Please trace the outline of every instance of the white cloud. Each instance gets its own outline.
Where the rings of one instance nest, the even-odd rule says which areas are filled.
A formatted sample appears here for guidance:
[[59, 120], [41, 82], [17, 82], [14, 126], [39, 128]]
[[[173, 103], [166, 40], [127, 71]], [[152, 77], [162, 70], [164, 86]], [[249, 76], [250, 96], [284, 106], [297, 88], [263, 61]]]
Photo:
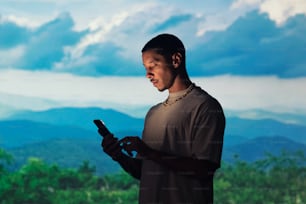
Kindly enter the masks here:
[[[153, 9], [158, 11], [155, 4], [149, 2], [149, 3], [130, 4], [123, 8], [122, 5], [116, 8], [110, 1], [108, 6], [110, 10], [117, 9], [113, 12], [108, 11], [104, 12], [103, 11], [97, 12], [95, 17], [88, 20], [86, 25], [80, 26], [79, 16], [76, 16], [76, 11], [71, 11], [73, 16], [76, 21], [76, 27], [81, 27], [89, 30], [88, 34], [83, 37], [79, 43], [74, 46], [67, 47], [65, 50], [68, 57], [64, 58], [62, 62], [56, 63], [56, 69], [73, 65], [76, 62], [83, 61], [84, 55], [84, 51], [90, 46], [106, 42], [110, 42], [122, 48], [122, 53], [125, 57], [129, 57], [133, 60], [140, 57], [134, 53], [139, 53], [139, 47], [141, 43], [140, 38], [145, 38], [145, 33], [139, 29], [144, 27], [146, 23], [150, 23], [154, 18], [150, 17], [146, 18], [143, 14], [152, 15], [152, 12], [145, 12]], [[106, 6], [100, 5], [104, 10]], [[146, 20], [150, 18], [150, 21]], [[89, 61], [90, 59], [84, 59]]]
[[119, 26], [121, 25], [128, 16], [128, 12], [123, 12], [116, 15], [114, 15], [112, 19], [108, 23], [104, 22], [99, 25], [95, 22], [90, 24], [91, 27], [89, 28], [97, 30], [93, 32], [84, 37], [81, 41], [76, 47], [76, 48], [72, 54], [72, 56], [77, 58], [81, 56], [86, 47], [90, 45], [100, 43], [105, 41], [105, 35], [109, 33], [114, 27]]
[[132, 61], [138, 62], [141, 49], [144, 43], [156, 34], [151, 31], [156, 25], [161, 24], [172, 16], [179, 15], [192, 15], [193, 17], [188, 21], [180, 25], [164, 30], [164, 32], [170, 32], [178, 35], [185, 43], [191, 47], [198, 44], [199, 37], [203, 36], [206, 32], [213, 30], [220, 30], [224, 29], [234, 21], [241, 13], [228, 10], [229, 2], [224, 0], [220, 2], [195, 0], [192, 4], [186, 1], [179, 1], [173, 3], [162, 1], [134, 1], [132, 2], [124, 0], [115, 1], [105, 0], [91, 0], [87, 1], [83, 0], [74, 0], [69, 2], [56, 0], [32, 0], [24, 1], [19, 4], [5, 0], [0, 3], [0, 13], [6, 18], [20, 25], [31, 27], [38, 27], [56, 18], [63, 13], [69, 13], [74, 21], [73, 24], [75, 30], [89, 32], [77, 44], [64, 47], [65, 52], [65, 56], [54, 63], [54, 69], [59, 70], [73, 68], [77, 65], [89, 62], [94, 59], [84, 55], [84, 51], [90, 46], [105, 42], [109, 42], [121, 48], [119, 55]]
[[[68, 74], [57, 74], [49, 72], [35, 72], [12, 70], [7, 70], [5, 71], [0, 71], [0, 95], [6, 95], [6, 97], [0, 97], [0, 103], [12, 106], [16, 109], [22, 109], [26, 108], [34, 110], [40, 110], [44, 108], [48, 108], [64, 106], [80, 107], [95, 106], [105, 108], [112, 108], [120, 110], [124, 112], [130, 108], [133, 109], [136, 107], [144, 107], [155, 103], [163, 98], [163, 94], [158, 94], [158, 93], [145, 78], [113, 77], [99, 77], [99, 78], [75, 76]], [[9, 103], [9, 95], [14, 103]], [[21, 100], [16, 100], [16, 96], [19, 96]], [[32, 105], [28, 102], [32, 99], [33, 100]], [[45, 104], [49, 101], [49, 107]]]
[[228, 76], [220, 76], [216, 77], [212, 77], [204, 79], [194, 79], [199, 82], [200, 85], [210, 91], [223, 104], [225, 109], [241, 111], [245, 110], [245, 111], [257, 109], [265, 110], [269, 112], [284, 113], [306, 113], [306, 90], [303, 88], [306, 87], [306, 78], [282, 79], [275, 77], [250, 77]]
[[[138, 116], [144, 116], [146, 108], [156, 103], [164, 100], [168, 96], [166, 92], [160, 93], [143, 77], [83, 77], [66, 74], [58, 74], [47, 72], [34, 72], [11, 70], [0, 71], [0, 96], [7, 96], [5, 97], [0, 97], [0, 104], [22, 109], [25, 108], [35, 110], [39, 110], [45, 108], [59, 107], [63, 106], [82, 107], [93, 106], [105, 108], [113, 108], [131, 115]], [[195, 82], [214, 96], [220, 101], [225, 110], [243, 111], [256, 110], [254, 109], [264, 110], [268, 112], [306, 114], [306, 89], [306, 78], [288, 79], [280, 79], [276, 77], [249, 77], [227, 76], [217, 76], [219, 77], [193, 78]]]
[[285, 22], [288, 18], [298, 14], [305, 14], [306, 16], [306, 1], [304, 0], [265, 0], [260, 6], [260, 11], [268, 13], [269, 17], [273, 20], [279, 25]]
[[280, 25], [284, 23], [290, 17], [294, 16], [298, 14], [305, 14], [306, 16], [306, 1], [304, 0], [237, 0], [232, 3], [231, 8], [232, 9], [247, 9], [245, 10], [257, 8], [262, 12], [268, 14], [270, 19], [276, 22], [276, 24]]
[[233, 2], [230, 8], [233, 9], [237, 9], [245, 7], [250, 7], [255, 6], [255, 7], [259, 5], [260, 3], [264, 1], [265, 0], [237, 0]]
[[187, 1], [178, 1], [174, 3], [162, 1], [142, 1], [138, 0], [130, 1], [122, 0], [116, 1], [102, 0], [76, 0], [70, 1], [48, 0], [31, 0], [20, 3], [13, 3], [8, 0], [5, 0], [0, 3], [0, 12], [4, 18], [10, 18], [14, 22], [31, 27], [36, 27], [57, 17], [59, 14], [67, 12], [71, 15], [75, 22], [74, 28], [78, 31], [88, 29], [92, 31], [75, 49], [76, 56], [80, 54], [86, 45], [107, 40], [121, 45], [125, 48], [133, 48], [132, 44], [139, 41], [131, 40], [131, 35], [135, 39], [153, 37], [148, 35], [152, 26], [156, 23], [166, 19], [170, 16], [181, 14], [193, 14], [204, 19], [208, 16], [208, 21], [200, 20], [195, 27], [189, 28], [189, 24], [170, 31], [179, 33], [187, 36], [190, 41], [197, 35], [202, 35], [209, 30], [219, 30], [230, 24], [232, 18], [230, 13], [225, 12], [228, 5], [225, 0], [221, 2], [195, 0], [191, 3]]
[[6, 68], [11, 66], [15, 64], [23, 55], [25, 50], [25, 46], [21, 45], [23, 46], [12, 47], [14, 48], [6, 49], [4, 50], [0, 49], [0, 67], [6, 67]]
[[10, 15], [2, 17], [1, 19], [0, 17], [0, 20], [6, 22], [4, 21], [13, 22], [18, 25], [22, 27], [34, 28], [39, 26], [42, 22], [34, 21], [30, 20], [29, 18], [21, 17], [11, 14]]

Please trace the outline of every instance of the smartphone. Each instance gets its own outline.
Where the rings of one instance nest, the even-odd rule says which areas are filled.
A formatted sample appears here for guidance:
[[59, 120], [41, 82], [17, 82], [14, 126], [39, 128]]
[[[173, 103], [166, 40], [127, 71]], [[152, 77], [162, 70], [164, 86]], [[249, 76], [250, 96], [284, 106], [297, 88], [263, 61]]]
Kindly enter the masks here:
[[107, 135], [111, 134], [111, 133], [105, 125], [103, 121], [99, 119], [95, 119], [94, 121], [93, 119], [94, 124], [98, 127], [99, 131], [99, 132], [103, 137]]

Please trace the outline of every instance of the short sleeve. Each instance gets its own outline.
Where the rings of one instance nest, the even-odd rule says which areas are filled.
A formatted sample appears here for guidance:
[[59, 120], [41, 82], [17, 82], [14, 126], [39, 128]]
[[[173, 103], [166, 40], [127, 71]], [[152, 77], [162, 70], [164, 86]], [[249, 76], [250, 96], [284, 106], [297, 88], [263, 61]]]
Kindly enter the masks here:
[[225, 117], [221, 106], [217, 100], [213, 98], [209, 98], [211, 99], [207, 100], [200, 105], [196, 112], [194, 125], [192, 129], [192, 156], [196, 158], [210, 161], [215, 163], [220, 167], [221, 159], [224, 133], [225, 125]]

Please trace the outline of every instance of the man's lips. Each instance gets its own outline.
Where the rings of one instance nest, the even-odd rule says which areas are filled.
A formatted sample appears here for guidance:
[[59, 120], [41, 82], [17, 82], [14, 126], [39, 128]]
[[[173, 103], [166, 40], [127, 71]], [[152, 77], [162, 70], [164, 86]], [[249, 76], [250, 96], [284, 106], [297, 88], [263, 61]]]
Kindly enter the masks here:
[[152, 80], [150, 80], [153, 85], [155, 86], [158, 82], [158, 80], [150, 79]]

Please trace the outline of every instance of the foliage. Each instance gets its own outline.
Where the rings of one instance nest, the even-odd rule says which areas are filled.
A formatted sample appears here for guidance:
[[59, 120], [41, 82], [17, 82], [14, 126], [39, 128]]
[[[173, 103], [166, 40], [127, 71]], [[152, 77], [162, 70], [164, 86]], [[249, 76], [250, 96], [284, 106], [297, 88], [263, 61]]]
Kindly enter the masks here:
[[257, 161], [253, 163], [248, 163], [238, 160], [233, 165], [224, 165], [216, 175], [215, 180], [215, 203], [226, 204], [234, 204], [239, 203], [255, 204], [259, 203], [272, 204], [277, 203], [299, 204], [306, 203], [306, 193], [304, 189], [306, 189], [306, 159], [302, 152], [297, 152], [291, 155], [284, 151], [280, 156], [274, 156], [270, 154], [267, 154], [265, 159]]
[[[115, 203], [137, 203], [137, 191], [138, 185], [137, 181], [125, 173], [121, 172], [117, 174], [101, 177], [95, 176], [95, 167], [90, 166], [86, 160], [78, 169], [61, 169], [56, 165], [48, 165], [40, 159], [34, 158], [30, 158], [26, 164], [17, 171], [4, 174], [1, 173], [0, 182], [0, 204], [6, 204], [23, 203], [42, 204], [57, 203], [74, 204]], [[7, 154], [2, 153], [1, 160], [9, 158]]]
[[[4, 151], [0, 149], [0, 204], [28, 203], [38, 204], [59, 204], [63, 203], [68, 204], [90, 204], [101, 203], [105, 204], [124, 203], [130, 204], [137, 203], [138, 191], [138, 181], [134, 179], [123, 171], [115, 174], [100, 176], [95, 175], [95, 167], [90, 165], [87, 160], [77, 169], [65, 169], [61, 168], [57, 165], [50, 165], [39, 159], [35, 158], [31, 158], [19, 169], [13, 172], [10, 172], [4, 168], [13, 161], [11, 156]], [[247, 163], [242, 161], [237, 158], [235, 164], [223, 164], [222, 168], [216, 173], [214, 182], [215, 200], [215, 204], [233, 204], [248, 203], [246, 204], [265, 203], [269, 204], [280, 203], [301, 204], [306, 203], [306, 163], [305, 157], [300, 151], [295, 154], [289, 154], [284, 152], [279, 156], [275, 156], [267, 153], [266, 158], [252, 163]]]
[[2, 149], [0, 147], [0, 172], [1, 174], [4, 173], [5, 169], [4, 166], [11, 163], [13, 159], [12, 155], [9, 154]]

